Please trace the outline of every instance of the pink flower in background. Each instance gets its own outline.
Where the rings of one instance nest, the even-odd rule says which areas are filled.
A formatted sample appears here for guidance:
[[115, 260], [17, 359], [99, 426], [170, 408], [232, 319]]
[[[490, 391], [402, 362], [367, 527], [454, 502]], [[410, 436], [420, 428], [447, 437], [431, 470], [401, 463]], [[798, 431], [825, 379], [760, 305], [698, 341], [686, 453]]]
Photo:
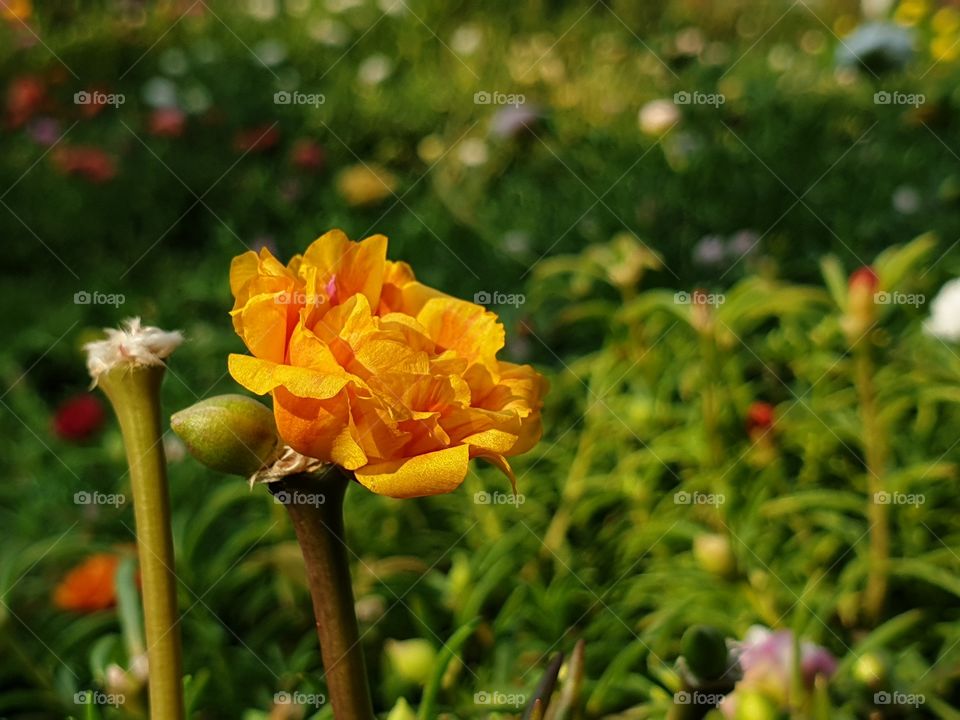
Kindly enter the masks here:
[[[734, 646], [733, 652], [738, 658], [743, 675], [733, 691], [721, 702], [720, 709], [727, 718], [735, 718], [739, 693], [752, 692], [763, 694], [782, 707], [790, 702], [789, 696], [794, 665], [794, 636], [791, 630], [772, 631], [762, 626], [754, 626], [749, 629], [744, 640]], [[830, 677], [836, 672], [838, 665], [836, 660], [827, 649], [808, 641], [800, 641], [800, 670], [804, 684], [808, 689], [813, 687], [816, 676]]]
[[59, 121], [50, 117], [41, 117], [32, 121], [28, 127], [28, 133], [31, 139], [38, 144], [45, 147], [49, 147], [56, 143], [60, 136], [61, 132], [61, 126]]
[[98, 148], [86, 146], [62, 146], [55, 149], [51, 154], [52, 160], [56, 168], [65, 175], [81, 177], [93, 183], [99, 184], [104, 183], [114, 178], [117, 173], [116, 163], [111, 156]]
[[148, 121], [148, 132], [156, 137], [175, 138], [179, 137], [183, 134], [186, 123], [186, 116], [184, 112], [177, 108], [162, 108], [153, 111], [150, 115]]
[[109, 95], [109, 89], [103, 86], [93, 86], [87, 92], [89, 97], [87, 102], [78, 105], [79, 113], [80, 117], [84, 119], [92, 119], [101, 113], [107, 106], [107, 99]]

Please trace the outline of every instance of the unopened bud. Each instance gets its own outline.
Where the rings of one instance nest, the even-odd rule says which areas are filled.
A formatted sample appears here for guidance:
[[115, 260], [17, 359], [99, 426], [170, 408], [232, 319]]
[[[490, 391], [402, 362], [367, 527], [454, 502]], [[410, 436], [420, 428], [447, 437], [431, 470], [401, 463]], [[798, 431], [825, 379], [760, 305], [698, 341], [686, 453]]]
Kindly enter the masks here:
[[843, 321], [843, 327], [846, 332], [851, 345], [856, 344], [869, 330], [875, 321], [876, 315], [875, 296], [879, 288], [879, 279], [875, 270], [869, 266], [864, 266], [850, 274], [848, 285], [848, 294], [846, 315]]
[[700, 680], [713, 680], [722, 676], [726, 671], [729, 665], [729, 653], [723, 634], [714, 627], [703, 625], [697, 625], [691, 627], [685, 632], [681, 642], [683, 656], [690, 671]]
[[248, 477], [279, 456], [280, 444], [273, 415], [269, 409], [254, 399], [239, 394], [229, 394], [206, 399], [174, 414], [171, 418], [171, 427], [183, 441], [191, 455], [207, 467], [221, 472]]
[[710, 533], [705, 533], [695, 537], [693, 541], [693, 554], [699, 566], [706, 571], [721, 577], [730, 577], [736, 573], [736, 559], [732, 551], [730, 541], [725, 535]]
[[401, 697], [398, 700], [387, 716], [387, 720], [416, 720], [416, 716], [407, 701]]
[[406, 640], [387, 640], [384, 647], [387, 656], [397, 675], [408, 682], [420, 685], [425, 685], [431, 674], [436, 658], [436, 651], [430, 642], [424, 639], [414, 638]]

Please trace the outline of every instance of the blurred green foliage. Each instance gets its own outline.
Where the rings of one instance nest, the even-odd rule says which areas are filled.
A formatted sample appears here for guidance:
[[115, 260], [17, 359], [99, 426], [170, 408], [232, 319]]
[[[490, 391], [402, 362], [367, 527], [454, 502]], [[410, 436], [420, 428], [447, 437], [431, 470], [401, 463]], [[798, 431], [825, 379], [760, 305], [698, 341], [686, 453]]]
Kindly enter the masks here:
[[[0, 135], [0, 237], [4, 238], [0, 438], [6, 478], [0, 486], [0, 717], [84, 717], [72, 700], [78, 691], [106, 687], [109, 664], [127, 666], [137, 637], [135, 579], [122, 575], [119, 609], [80, 616], [53, 608], [52, 591], [69, 567], [96, 551], [122, 551], [134, 542], [132, 508], [74, 504], [76, 492], [126, 493], [122, 447], [115, 423], [87, 443], [68, 443], [49, 429], [55, 407], [88, 384], [79, 348], [98, 328], [130, 315], [186, 332], [163, 387], [168, 412], [236, 388], [226, 373], [225, 355], [242, 349], [227, 318], [229, 258], [264, 243], [286, 259], [327, 228], [391, 236], [390, 257], [410, 261], [424, 281], [464, 298], [481, 291], [526, 295], [526, 303], [496, 308], [507, 326], [509, 357], [550, 369], [545, 440], [516, 466], [523, 505], [477, 504], [475, 493], [507, 490], [496, 472], [478, 465], [457, 494], [402, 502], [351, 491], [346, 512], [364, 646], [380, 712], [400, 699], [457, 717], [521, 714], [522, 706], [487, 706], [475, 697], [531, 698], [551, 656], [584, 638], [584, 717], [663, 718], [681, 681], [675, 666], [684, 629], [708, 623], [737, 638], [753, 623], [789, 627], [841, 658], [828, 698], [830, 718], [960, 717], [960, 584], [956, 457], [960, 362], [954, 348], [920, 331], [926, 307], [886, 306], [870, 336], [879, 424], [888, 443], [887, 491], [923, 495], [923, 504], [893, 505], [889, 598], [880, 624], [860, 617], [870, 533], [862, 408], [844, 328], [847, 275], [889, 246], [934, 229], [940, 242], [921, 241], [880, 260], [882, 288], [929, 297], [958, 272], [957, 65], [923, 51], [928, 26], [918, 26], [920, 52], [904, 74], [880, 77], [834, 69], [834, 50], [859, 19], [856, 3], [633, 2], [410, 2], [275, 2], [37, 4], [30, 19], [0, 23], [0, 83], [7, 90], [6, 125]], [[281, 718], [277, 692], [324, 693], [303, 568], [282, 505], [178, 459], [171, 474], [183, 633], [193, 718]], [[422, 685], [404, 677], [386, 659], [387, 639], [425, 638], [438, 650], [435, 671]], [[368, 205], [351, 204], [337, 181], [348, 167], [381, 165], [396, 177], [396, 192]], [[681, 92], [724, 93], [723, 105], [678, 105], [678, 123], [660, 135], [642, 131], [637, 116], [648, 103]], [[474, 103], [475, 92], [520, 93], [543, 114], [527, 130], [497, 135], [503, 107]], [[62, 149], [96, 147], [116, 163], [116, 176], [102, 183], [64, 172]], [[177, 138], [151, 132], [157, 88], [173, 88], [186, 125]], [[11, 89], [26, 78], [44, 91], [31, 120], [13, 123]], [[89, 117], [72, 95], [98, 89], [127, 99]], [[879, 689], [924, 694], [921, 709], [873, 706]], [[758, 400], [774, 407], [773, 429], [751, 433], [747, 417]], [[880, 90], [926, 94], [920, 107], [875, 104]], [[324, 94], [320, 106], [274, 104], [281, 90]], [[73, 303], [81, 291], [124, 294], [121, 306]], [[322, 167], [298, 165], [296, 149], [306, 139], [322, 148]], [[138, 717], [134, 702], [122, 709], [94, 708], [106, 718]], [[876, 685], [863, 679], [864, 658], [884, 669]], [[720, 260], [704, 256], [702, 240], [722, 239]], [[269, 148], [242, 147], [245, 133], [275, 141]], [[723, 301], [697, 305], [699, 292]]]

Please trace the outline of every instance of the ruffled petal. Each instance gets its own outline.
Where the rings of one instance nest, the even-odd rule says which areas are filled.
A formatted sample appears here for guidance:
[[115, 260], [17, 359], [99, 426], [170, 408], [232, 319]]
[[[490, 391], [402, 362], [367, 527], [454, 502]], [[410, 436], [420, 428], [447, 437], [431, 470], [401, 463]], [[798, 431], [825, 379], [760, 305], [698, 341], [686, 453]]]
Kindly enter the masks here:
[[452, 491], [460, 485], [466, 476], [469, 460], [469, 449], [465, 446], [457, 446], [434, 452], [407, 458], [371, 464], [357, 470], [355, 474], [357, 480], [365, 487], [378, 494], [399, 498], [419, 497], [440, 494]]

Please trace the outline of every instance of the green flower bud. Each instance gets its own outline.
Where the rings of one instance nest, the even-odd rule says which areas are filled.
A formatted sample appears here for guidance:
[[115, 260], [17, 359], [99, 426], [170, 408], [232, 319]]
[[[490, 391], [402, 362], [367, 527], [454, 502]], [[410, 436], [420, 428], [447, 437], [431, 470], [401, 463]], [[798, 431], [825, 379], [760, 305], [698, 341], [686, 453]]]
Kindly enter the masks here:
[[384, 649], [391, 666], [399, 677], [408, 682], [419, 685], [425, 685], [431, 674], [436, 658], [436, 652], [432, 644], [424, 639], [415, 638], [406, 640], [386, 640]]
[[887, 678], [887, 662], [883, 656], [874, 652], [870, 652], [862, 655], [858, 658], [853, 667], [853, 675], [860, 683], [874, 689], [882, 686]]
[[715, 628], [703, 625], [697, 625], [689, 628], [684, 634], [682, 641], [682, 652], [688, 668], [699, 680], [712, 680], [721, 677], [727, 669], [729, 664], [727, 647], [723, 634]]
[[696, 536], [693, 542], [693, 555], [700, 567], [706, 571], [721, 577], [730, 577], [736, 573], [736, 559], [732, 551], [729, 539], [724, 535], [707, 533]]
[[387, 720], [416, 720], [416, 716], [407, 701], [401, 697], [398, 700], [387, 716]]
[[272, 412], [257, 400], [237, 394], [229, 394], [206, 399], [174, 414], [171, 418], [171, 427], [183, 441], [191, 455], [208, 467], [220, 472], [248, 477], [277, 457], [281, 446]]

